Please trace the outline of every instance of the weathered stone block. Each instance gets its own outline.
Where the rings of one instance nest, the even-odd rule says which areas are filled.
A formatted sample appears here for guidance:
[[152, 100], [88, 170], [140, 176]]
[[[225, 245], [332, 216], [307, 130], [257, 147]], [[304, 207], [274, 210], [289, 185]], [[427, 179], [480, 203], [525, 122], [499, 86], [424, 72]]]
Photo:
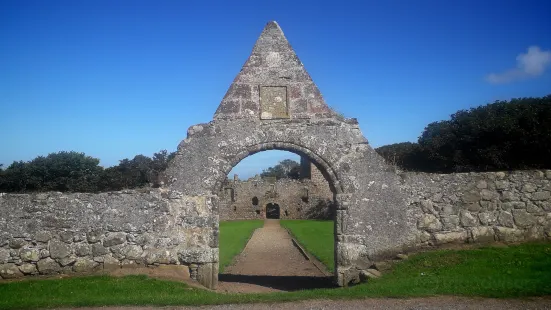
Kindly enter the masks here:
[[501, 195], [501, 201], [505, 202], [512, 201], [516, 201], [520, 200], [520, 196], [511, 191], [503, 191]]
[[50, 240], [52, 236], [50, 232], [46, 231], [41, 231], [37, 233], [36, 233], [34, 238], [36, 241], [45, 243], [49, 241]]
[[102, 258], [103, 265], [103, 269], [109, 271], [119, 269], [121, 268], [121, 262], [117, 259], [112, 256], [113, 255], [107, 254], [109, 255], [104, 255]]
[[549, 200], [551, 197], [551, 192], [547, 191], [537, 191], [539, 192], [534, 192], [531, 197], [533, 201]]
[[425, 231], [419, 231], [417, 235], [417, 243], [424, 243], [430, 240], [431, 236], [431, 234]]
[[525, 235], [524, 236], [525, 240], [540, 240], [544, 238], [545, 234], [544, 227], [536, 226], [532, 226], [525, 231]]
[[502, 204], [502, 209], [507, 210], [518, 209], [522, 209], [526, 208], [526, 203], [521, 201], [513, 201], [509, 202], [506, 202]]
[[462, 226], [466, 227], [470, 227], [477, 226], [479, 223], [479, 221], [477, 217], [473, 216], [470, 212], [466, 211], [462, 211], [460, 217], [460, 221]]
[[482, 208], [482, 210], [489, 211], [494, 211], [498, 209], [498, 203], [494, 201], [481, 201], [480, 204]]
[[73, 267], [73, 271], [78, 272], [91, 272], [98, 269], [99, 265], [98, 263], [88, 258], [78, 258], [74, 264]]
[[92, 251], [90, 245], [86, 243], [79, 243], [75, 248], [75, 254], [80, 257], [87, 256], [92, 254]]
[[61, 242], [57, 240], [51, 240], [49, 243], [49, 247], [50, 257], [55, 259], [62, 258], [69, 256], [71, 253], [71, 248], [68, 244]]
[[478, 215], [480, 222], [484, 225], [493, 225], [497, 223], [497, 221], [498, 213], [494, 212], [481, 212], [483, 213], [479, 213]]
[[528, 202], [526, 207], [526, 211], [529, 213], [536, 215], [542, 215], [544, 214], [544, 210], [540, 207], [530, 202]]
[[144, 256], [145, 263], [150, 265], [155, 263], [162, 264], [172, 264], [177, 263], [178, 259], [177, 255], [170, 251], [166, 250], [147, 250], [145, 258]]
[[[366, 270], [362, 270], [360, 273], [360, 277], [361, 275], [361, 273], [364, 272], [367, 276], [369, 278], [378, 278], [382, 276], [382, 273], [379, 271], [375, 269], [370, 269], [372, 268]], [[372, 276], [369, 276], [370, 275]]]
[[372, 266], [372, 268], [374, 268], [382, 272], [390, 270], [392, 267], [392, 266], [389, 262], [383, 261], [379, 262], [375, 262]]
[[551, 212], [551, 202], [547, 201], [538, 201], [534, 203], [545, 211], [547, 212]]
[[99, 241], [103, 238], [104, 235], [104, 231], [101, 229], [94, 229], [92, 230], [86, 234], [87, 241], [90, 243], [95, 243]]
[[422, 200], [420, 201], [421, 209], [422, 209], [424, 213], [430, 214], [437, 215], [437, 213], [434, 208], [432, 201], [428, 200]]
[[22, 261], [29, 262], [33, 261], [35, 262], [39, 260], [40, 258], [40, 253], [38, 249], [31, 249], [28, 248], [20, 250], [19, 255], [22, 260]]
[[109, 249], [105, 247], [101, 244], [100, 243], [96, 243], [92, 245], [92, 252], [93, 256], [99, 256], [104, 255], [110, 253]]
[[74, 234], [72, 232], [64, 231], [59, 234], [60, 238], [60, 240], [66, 243], [72, 243], [73, 241]]
[[10, 256], [10, 251], [6, 249], [0, 248], [0, 264], [6, 264]]
[[21, 265], [20, 264], [19, 269], [22, 273], [27, 275], [27, 274], [31, 275], [39, 273], [38, 272], [36, 265], [29, 263], [25, 263]]
[[437, 231], [442, 229], [442, 224], [439, 219], [435, 216], [431, 214], [424, 214], [418, 221], [417, 225], [419, 229], [421, 229], [429, 231]]
[[459, 208], [457, 205], [453, 205], [447, 204], [442, 206], [442, 211], [441, 209], [440, 213], [442, 216], [449, 215], [458, 215], [459, 213]]
[[57, 262], [50, 258], [46, 258], [38, 261], [37, 266], [38, 270], [40, 274], [53, 274], [57, 273], [62, 270], [60, 266]]
[[525, 183], [522, 187], [521, 191], [531, 193], [536, 191], [537, 189], [536, 185], [535, 185], [531, 183]]
[[49, 251], [45, 249], [41, 249], [40, 252], [40, 256], [41, 260], [43, 258], [49, 257], [50, 255]]
[[463, 202], [468, 203], [474, 203], [480, 201], [482, 197], [481, 196], [479, 192], [467, 192], [466, 194], [465, 192], [461, 198]]
[[452, 243], [461, 243], [466, 241], [468, 237], [467, 231], [460, 231], [458, 232], [457, 232], [434, 233], [434, 235], [435, 243], [439, 245], [441, 244]]
[[444, 230], [455, 230], [458, 228], [460, 223], [459, 216], [455, 215], [450, 215], [448, 216], [443, 216], [440, 220], [443, 225], [442, 228]]
[[536, 222], [536, 218], [531, 214], [530, 214], [524, 210], [518, 210], [516, 209], [512, 211], [514, 219], [514, 221], [517, 226], [525, 228], [534, 225]]
[[524, 240], [524, 231], [516, 229], [504, 227], [496, 227], [495, 230], [496, 236], [499, 241], [508, 242], [516, 242]]
[[482, 189], [480, 193], [480, 196], [482, 200], [490, 201], [491, 200], [498, 197], [498, 195], [496, 192], [486, 189]]
[[135, 260], [141, 259], [143, 252], [143, 248], [142, 250], [141, 246], [135, 245], [127, 245], [121, 249], [121, 254], [125, 256], [126, 259]]
[[488, 186], [487, 182], [484, 180], [479, 180], [476, 185], [477, 188], [482, 189], [486, 189]]
[[206, 263], [198, 265], [197, 275], [197, 279], [199, 283], [200, 283], [206, 287], [212, 289], [216, 289], [218, 282], [218, 264], [210, 263]]
[[476, 242], [484, 243], [489, 242], [493, 242], [495, 238], [495, 234], [493, 229], [489, 227], [475, 227], [471, 229], [471, 233], [473, 241]]
[[27, 242], [23, 239], [19, 238], [14, 238], [9, 241], [9, 247], [13, 249], [18, 249], [23, 247], [26, 243]]
[[103, 242], [103, 246], [105, 247], [109, 247], [125, 243], [126, 241], [126, 234], [121, 232], [117, 233], [108, 233]]
[[4, 264], [0, 265], [0, 277], [4, 279], [10, 279], [22, 277], [23, 275], [19, 269], [16, 265], [12, 263], [7, 263], [9, 264]]
[[60, 265], [64, 267], [69, 265], [73, 263], [77, 260], [77, 257], [75, 255], [71, 255], [65, 258], [57, 259], [56, 260]]
[[471, 203], [466, 205], [466, 209], [471, 212], [479, 212], [482, 208], [480, 203], [476, 202], [477, 203]]
[[147, 244], [151, 244], [153, 241], [153, 239], [150, 234], [146, 233], [136, 236], [135, 241], [135, 243], [142, 246]]
[[505, 227], [510, 227], [510, 228], [514, 227], [514, 221], [512, 213], [505, 211], [500, 211], [499, 213], [498, 220], [499, 224]]
[[496, 189], [501, 190], [505, 190], [509, 189], [509, 182], [505, 180], [496, 180], [495, 183]]

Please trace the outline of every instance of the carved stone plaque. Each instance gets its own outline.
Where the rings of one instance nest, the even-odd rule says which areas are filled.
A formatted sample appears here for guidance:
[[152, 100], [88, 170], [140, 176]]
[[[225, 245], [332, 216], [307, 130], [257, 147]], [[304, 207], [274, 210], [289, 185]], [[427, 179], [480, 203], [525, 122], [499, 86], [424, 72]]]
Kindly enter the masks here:
[[289, 118], [287, 98], [287, 88], [284, 86], [260, 86], [260, 119], [270, 119]]

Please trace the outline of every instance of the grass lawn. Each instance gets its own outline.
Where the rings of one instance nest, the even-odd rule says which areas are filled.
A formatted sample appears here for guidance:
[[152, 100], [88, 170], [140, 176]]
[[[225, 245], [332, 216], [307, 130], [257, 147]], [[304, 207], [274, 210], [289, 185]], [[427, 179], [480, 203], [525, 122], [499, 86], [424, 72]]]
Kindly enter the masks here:
[[334, 225], [334, 221], [302, 220], [281, 220], [280, 222], [282, 226], [288, 229], [295, 238], [309, 253], [313, 255], [327, 267], [329, 271], [334, 272], [334, 233], [333, 229]]
[[245, 220], [241, 221], [220, 221], [219, 246], [219, 258], [220, 262], [219, 267], [220, 268], [219, 272], [222, 273], [225, 267], [229, 266], [232, 262], [235, 256], [241, 253], [255, 229], [263, 226], [263, 220]]
[[323, 289], [281, 293], [259, 294], [221, 294], [189, 287], [183, 283], [151, 279], [144, 276], [128, 276], [120, 278], [101, 276], [44, 280], [29, 280], [0, 284], [0, 309], [13, 309], [47, 307], [64, 307], [118, 305], [197, 305], [231, 303], [290, 301], [315, 298], [340, 299], [371, 297], [413, 297], [441, 295], [457, 295], [505, 298], [551, 295], [551, 243], [534, 243], [507, 247], [489, 247], [467, 250], [443, 250], [412, 255], [409, 260], [396, 263], [392, 271], [381, 278], [350, 288]]

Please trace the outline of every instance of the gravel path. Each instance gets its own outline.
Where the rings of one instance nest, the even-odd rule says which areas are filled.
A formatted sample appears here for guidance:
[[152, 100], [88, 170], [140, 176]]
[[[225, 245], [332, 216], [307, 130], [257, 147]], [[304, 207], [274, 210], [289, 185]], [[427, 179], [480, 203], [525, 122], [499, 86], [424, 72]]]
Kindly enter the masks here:
[[267, 310], [271, 309], [290, 310], [315, 309], [331, 309], [346, 310], [369, 309], [435, 309], [457, 309], [504, 310], [515, 310], [520, 309], [524, 310], [535, 309], [551, 309], [551, 298], [516, 299], [512, 300], [500, 299], [467, 298], [461, 297], [432, 297], [430, 298], [396, 299], [371, 299], [349, 300], [334, 301], [326, 300], [317, 300], [303, 301], [288, 303], [276, 303], [232, 305], [205, 306], [199, 307], [114, 307], [92, 308], [78, 308], [82, 310], [127, 310], [131, 309], [144, 310], [175, 310], [202, 309], [225, 310], [248, 310], [252, 309]]
[[219, 285], [217, 290], [223, 292], [238, 292], [242, 293], [259, 292], [290, 291], [300, 289], [331, 286], [331, 278], [326, 277], [310, 260], [306, 259], [298, 249], [293, 245], [291, 237], [285, 229], [281, 227], [278, 220], [266, 220], [263, 227], [255, 231], [244, 250], [236, 259], [235, 264], [226, 268], [225, 273], [219, 276]]

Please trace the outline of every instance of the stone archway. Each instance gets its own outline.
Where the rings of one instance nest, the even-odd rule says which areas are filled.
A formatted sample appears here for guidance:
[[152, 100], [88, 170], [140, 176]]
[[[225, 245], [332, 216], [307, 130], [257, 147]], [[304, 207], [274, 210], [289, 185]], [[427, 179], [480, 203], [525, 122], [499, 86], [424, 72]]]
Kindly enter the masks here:
[[174, 200], [170, 207], [182, 209], [182, 235], [200, 232], [201, 237], [189, 243], [191, 248], [179, 251], [180, 263], [197, 266], [196, 278], [206, 286], [215, 289], [218, 275], [218, 194], [230, 170], [245, 157], [261, 151], [276, 149], [290, 151], [310, 158], [326, 178], [335, 196], [335, 283], [343, 286], [358, 279], [359, 272], [371, 265], [372, 261], [394, 254], [413, 244], [415, 223], [407, 208], [406, 200], [400, 190], [401, 180], [371, 147], [360, 131], [357, 120], [345, 118], [331, 110], [276, 23], [269, 22], [256, 43], [250, 56], [223, 99], [211, 122], [192, 126], [188, 130], [188, 137], [179, 144], [177, 153], [166, 172], [166, 181]]

